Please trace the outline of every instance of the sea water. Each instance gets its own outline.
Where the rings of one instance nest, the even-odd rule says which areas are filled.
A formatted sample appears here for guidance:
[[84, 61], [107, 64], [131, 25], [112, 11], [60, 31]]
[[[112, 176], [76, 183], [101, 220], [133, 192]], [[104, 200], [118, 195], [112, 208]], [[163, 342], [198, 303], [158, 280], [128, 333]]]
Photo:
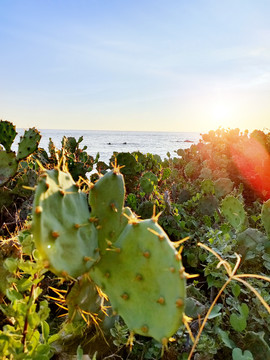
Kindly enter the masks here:
[[[107, 131], [85, 130], [56, 130], [42, 129], [40, 132], [42, 136], [39, 147], [41, 147], [48, 151], [48, 147], [49, 139], [51, 138], [57, 148], [61, 148], [61, 143], [63, 136], [70, 137], [74, 137], [78, 140], [80, 136], [83, 136], [83, 140], [80, 144], [80, 148], [87, 146], [87, 152], [95, 158], [98, 152], [100, 156], [99, 160], [108, 163], [114, 152], [128, 152], [139, 151], [145, 154], [150, 153], [159, 155], [163, 159], [167, 157], [168, 151], [172, 157], [176, 155], [175, 150], [188, 148], [193, 144], [198, 143], [201, 137], [199, 132], [152, 132], [130, 131]], [[18, 135], [14, 142], [15, 146], [19, 140], [19, 136], [23, 134], [23, 129], [17, 129]]]

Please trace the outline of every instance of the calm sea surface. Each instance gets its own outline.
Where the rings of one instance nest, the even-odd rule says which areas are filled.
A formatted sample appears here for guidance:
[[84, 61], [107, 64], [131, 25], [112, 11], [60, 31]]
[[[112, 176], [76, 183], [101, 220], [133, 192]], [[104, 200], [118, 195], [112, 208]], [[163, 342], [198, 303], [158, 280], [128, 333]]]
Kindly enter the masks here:
[[[200, 138], [200, 133], [194, 132], [157, 132], [113, 131], [75, 130], [39, 130], [42, 136], [40, 144], [40, 147], [43, 147], [47, 152], [49, 139], [51, 137], [57, 149], [61, 147], [61, 141], [63, 136], [69, 137], [72, 136], [78, 140], [80, 136], [83, 136], [83, 140], [79, 147], [87, 146], [87, 152], [94, 157], [99, 152], [101, 161], [108, 162], [114, 151], [121, 152], [128, 152], [139, 151], [145, 153], [159, 154], [163, 160], [166, 156], [167, 152], [171, 152], [171, 156], [175, 155], [174, 151], [187, 148], [194, 144], [198, 143]], [[23, 134], [23, 129], [17, 129], [18, 136], [15, 140], [14, 144], [17, 144], [19, 140], [19, 136]]]

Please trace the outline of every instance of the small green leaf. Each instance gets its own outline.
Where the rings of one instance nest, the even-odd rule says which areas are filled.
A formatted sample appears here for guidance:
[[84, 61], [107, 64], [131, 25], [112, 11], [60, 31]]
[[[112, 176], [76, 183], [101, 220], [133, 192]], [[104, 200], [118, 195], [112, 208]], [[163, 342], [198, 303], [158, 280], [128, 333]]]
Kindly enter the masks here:
[[248, 304], [242, 303], [239, 309], [239, 310], [241, 314], [242, 315], [246, 318], [247, 318], [249, 313], [249, 309], [247, 305]]
[[13, 301], [11, 302], [18, 300], [20, 300], [24, 297], [21, 294], [14, 289], [7, 289], [6, 291], [6, 295], [10, 301]]
[[223, 329], [218, 328], [217, 331], [221, 339], [225, 345], [229, 348], [233, 349], [235, 346], [234, 342], [229, 338], [229, 336], [228, 332], [221, 330]]
[[6, 269], [12, 273], [15, 272], [18, 266], [18, 259], [16, 259], [11, 257], [6, 259], [5, 258], [4, 265], [5, 269]]
[[83, 358], [83, 350], [80, 344], [77, 349], [77, 360], [82, 360]]
[[216, 304], [212, 310], [208, 318], [208, 319], [212, 319], [218, 316], [221, 316], [220, 310], [222, 309], [222, 305], [220, 304]]
[[247, 324], [245, 316], [241, 315], [237, 315], [236, 313], [232, 313], [230, 317], [230, 321], [231, 325], [235, 331], [241, 332], [246, 329]]
[[246, 350], [242, 353], [242, 350], [239, 348], [234, 348], [232, 354], [232, 359], [235, 360], [254, 360], [252, 353], [250, 351]]
[[241, 288], [238, 284], [234, 283], [233, 285], [232, 283], [232, 291], [233, 295], [237, 298], [240, 294], [241, 292]]
[[41, 323], [42, 333], [43, 338], [45, 343], [47, 343], [49, 337], [50, 329], [49, 325], [46, 321], [42, 321]]
[[59, 333], [57, 333], [53, 335], [48, 339], [48, 344], [50, 344], [58, 340], [60, 337]]

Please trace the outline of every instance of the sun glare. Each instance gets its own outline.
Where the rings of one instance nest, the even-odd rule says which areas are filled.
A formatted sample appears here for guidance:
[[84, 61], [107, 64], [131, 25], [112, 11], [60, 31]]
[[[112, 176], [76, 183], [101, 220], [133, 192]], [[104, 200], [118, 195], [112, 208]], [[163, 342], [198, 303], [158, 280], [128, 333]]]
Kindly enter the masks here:
[[222, 126], [226, 124], [227, 121], [229, 121], [232, 115], [232, 111], [230, 107], [228, 105], [222, 104], [216, 104], [212, 109], [212, 120], [216, 122], [218, 126]]

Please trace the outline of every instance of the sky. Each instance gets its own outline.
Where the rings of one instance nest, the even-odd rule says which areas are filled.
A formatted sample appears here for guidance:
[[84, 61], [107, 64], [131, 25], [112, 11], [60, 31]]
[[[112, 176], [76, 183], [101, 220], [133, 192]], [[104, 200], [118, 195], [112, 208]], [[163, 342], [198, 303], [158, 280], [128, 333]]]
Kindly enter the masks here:
[[143, 131], [188, 131], [205, 132], [219, 128], [270, 129], [270, 0], [67, 0], [0, 0], [0, 119], [11, 121], [19, 128], [36, 127], [40, 129], [130, 130]]

